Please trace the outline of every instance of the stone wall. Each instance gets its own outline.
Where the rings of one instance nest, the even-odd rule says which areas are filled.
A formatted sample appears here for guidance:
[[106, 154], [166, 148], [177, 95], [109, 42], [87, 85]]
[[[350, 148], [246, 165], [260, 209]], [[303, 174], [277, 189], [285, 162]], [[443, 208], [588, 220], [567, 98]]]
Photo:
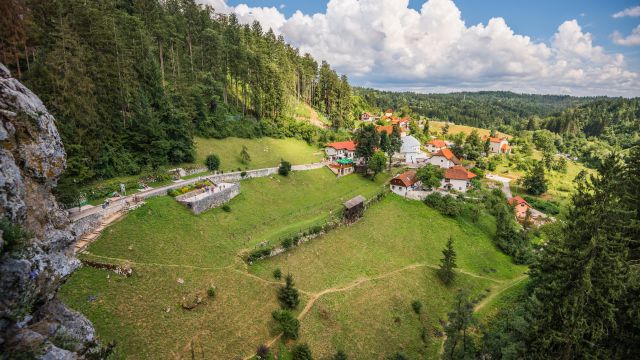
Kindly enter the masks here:
[[[196, 214], [199, 214], [212, 208], [217, 207], [231, 200], [240, 193], [240, 186], [239, 183], [229, 184], [229, 186], [220, 192], [214, 193], [196, 200], [189, 200], [203, 192], [201, 191], [194, 191], [175, 198], [177, 200], [186, 206]], [[186, 197], [184, 196], [192, 193], [194, 193], [193, 195]], [[196, 195], [195, 192], [199, 192]]]
[[101, 224], [102, 220], [105, 215], [102, 211], [94, 214], [84, 217], [76, 221], [71, 223], [71, 231], [76, 241], [80, 239], [84, 235], [93, 231]]
[[268, 168], [253, 170], [249, 170], [245, 171], [245, 176], [242, 176], [242, 172], [232, 172], [225, 174], [219, 174], [208, 176], [207, 178], [214, 182], [236, 182], [244, 179], [264, 177], [277, 174], [279, 168], [275, 167], [273, 168]]

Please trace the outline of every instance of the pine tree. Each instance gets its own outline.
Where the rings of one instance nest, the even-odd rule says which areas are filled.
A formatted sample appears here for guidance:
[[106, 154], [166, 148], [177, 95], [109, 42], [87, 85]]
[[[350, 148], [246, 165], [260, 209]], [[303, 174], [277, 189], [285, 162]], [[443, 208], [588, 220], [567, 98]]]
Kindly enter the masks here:
[[442, 252], [444, 257], [441, 259], [441, 263], [440, 267], [438, 271], [438, 275], [445, 285], [450, 285], [455, 279], [455, 268], [457, 267], [456, 262], [456, 253], [453, 247], [453, 241], [452, 237], [449, 237], [447, 244], [445, 248]]
[[471, 333], [470, 329], [475, 326], [476, 321], [473, 315], [474, 306], [474, 302], [470, 300], [468, 291], [462, 290], [457, 295], [455, 300], [453, 309], [448, 315], [448, 321], [445, 327], [445, 332], [447, 336], [444, 348], [443, 358], [448, 359], [474, 359], [475, 347], [471, 337]]
[[294, 287], [294, 283], [293, 278], [291, 274], [287, 274], [285, 281], [285, 285], [279, 289], [278, 297], [280, 304], [283, 309], [293, 309], [297, 308], [300, 302], [298, 290]]

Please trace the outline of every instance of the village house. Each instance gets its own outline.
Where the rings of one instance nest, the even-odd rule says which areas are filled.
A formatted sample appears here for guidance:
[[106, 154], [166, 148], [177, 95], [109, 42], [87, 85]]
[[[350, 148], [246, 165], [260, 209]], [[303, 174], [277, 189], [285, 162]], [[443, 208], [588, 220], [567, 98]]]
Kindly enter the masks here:
[[459, 159], [456, 157], [450, 149], [445, 148], [438, 151], [432, 155], [432, 157], [427, 160], [427, 163], [446, 169], [448, 169], [456, 165], [459, 165], [460, 163]]
[[326, 144], [325, 149], [325, 153], [328, 160], [332, 162], [344, 158], [348, 158], [354, 160], [355, 156], [356, 144], [352, 141], [343, 141], [341, 142], [335, 142]]
[[403, 159], [406, 164], [415, 164], [423, 162], [428, 159], [428, 155], [421, 150], [420, 143], [415, 137], [410, 135], [402, 137], [402, 143], [400, 151], [400, 155]]
[[392, 117], [393, 115], [393, 109], [389, 108], [385, 110], [384, 115], [386, 117]]
[[397, 126], [402, 130], [407, 131], [409, 130], [409, 126], [410, 118], [401, 118], [403, 119], [397, 118], [392, 118], [391, 123], [392, 126]]
[[[389, 136], [392, 134], [393, 130], [394, 127], [391, 125], [377, 125], [376, 127], [376, 131], [381, 134], [382, 132], [386, 132]], [[406, 135], [406, 131], [404, 129], [400, 128], [399, 128], [401, 137]]]
[[443, 140], [439, 139], [433, 139], [426, 143], [426, 148], [429, 152], [434, 153], [448, 147], [447, 143]]
[[415, 190], [420, 187], [421, 184], [417, 177], [415, 170], [409, 170], [394, 177], [390, 182], [390, 187], [391, 191], [406, 198], [408, 191]]
[[526, 200], [519, 196], [516, 196], [508, 200], [509, 205], [513, 206], [515, 212], [516, 218], [520, 220], [525, 218], [527, 213], [527, 212], [531, 207], [527, 202]]
[[377, 116], [368, 112], [364, 112], [361, 116], [361, 121], [366, 122], [374, 122], [380, 119], [380, 116]]
[[444, 177], [442, 181], [441, 187], [447, 190], [453, 190], [465, 193], [470, 187], [471, 185], [471, 179], [475, 178], [477, 175], [469, 171], [461, 165], [457, 165], [452, 167], [445, 170]]
[[[490, 152], [495, 154], [499, 154], [510, 153], [510, 148], [508, 140], [505, 138], [501, 138], [489, 137], [490, 147]], [[487, 137], [482, 140], [487, 141]]]

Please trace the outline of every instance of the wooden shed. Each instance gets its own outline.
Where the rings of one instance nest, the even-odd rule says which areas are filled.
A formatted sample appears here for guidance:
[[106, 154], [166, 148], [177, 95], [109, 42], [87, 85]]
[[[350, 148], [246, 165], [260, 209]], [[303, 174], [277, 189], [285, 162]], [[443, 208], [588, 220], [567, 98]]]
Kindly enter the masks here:
[[366, 198], [361, 195], [359, 195], [349, 200], [344, 203], [345, 210], [344, 211], [344, 218], [347, 223], [352, 223], [358, 220], [362, 215], [364, 211]]

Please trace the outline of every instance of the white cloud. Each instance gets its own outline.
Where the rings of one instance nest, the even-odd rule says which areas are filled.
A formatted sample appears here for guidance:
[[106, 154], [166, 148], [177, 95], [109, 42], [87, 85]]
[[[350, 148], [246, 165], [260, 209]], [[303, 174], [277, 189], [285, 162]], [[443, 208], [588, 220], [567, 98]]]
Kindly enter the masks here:
[[613, 18], [632, 17], [639, 17], [640, 15], [640, 6], [635, 6], [633, 7], [627, 8], [623, 10], [612, 15]]
[[[417, 11], [408, 7], [408, 0], [330, 0], [325, 13], [309, 15], [297, 12], [287, 19], [274, 8], [249, 8], [244, 4], [228, 10], [238, 12], [241, 21], [250, 22], [256, 19], [271, 26], [289, 42], [320, 60], [326, 60], [341, 73], [345, 73], [357, 84], [381, 88], [412, 90], [426, 92], [458, 90], [497, 89], [539, 93], [569, 93], [577, 95], [594, 95], [598, 94], [640, 96], [640, 75], [629, 69], [622, 54], [608, 54], [601, 46], [594, 46], [591, 34], [584, 31], [576, 20], [568, 20], [561, 24], [549, 42], [534, 41], [530, 37], [514, 33], [502, 17], [492, 18], [485, 24], [466, 25], [453, 0], [429, 0]], [[210, 3], [223, 0], [205, 0]]]
[[625, 37], [621, 33], [616, 31], [611, 35], [612, 41], [616, 44], [626, 46], [636, 46], [640, 45], [640, 25], [633, 29], [631, 34]]

